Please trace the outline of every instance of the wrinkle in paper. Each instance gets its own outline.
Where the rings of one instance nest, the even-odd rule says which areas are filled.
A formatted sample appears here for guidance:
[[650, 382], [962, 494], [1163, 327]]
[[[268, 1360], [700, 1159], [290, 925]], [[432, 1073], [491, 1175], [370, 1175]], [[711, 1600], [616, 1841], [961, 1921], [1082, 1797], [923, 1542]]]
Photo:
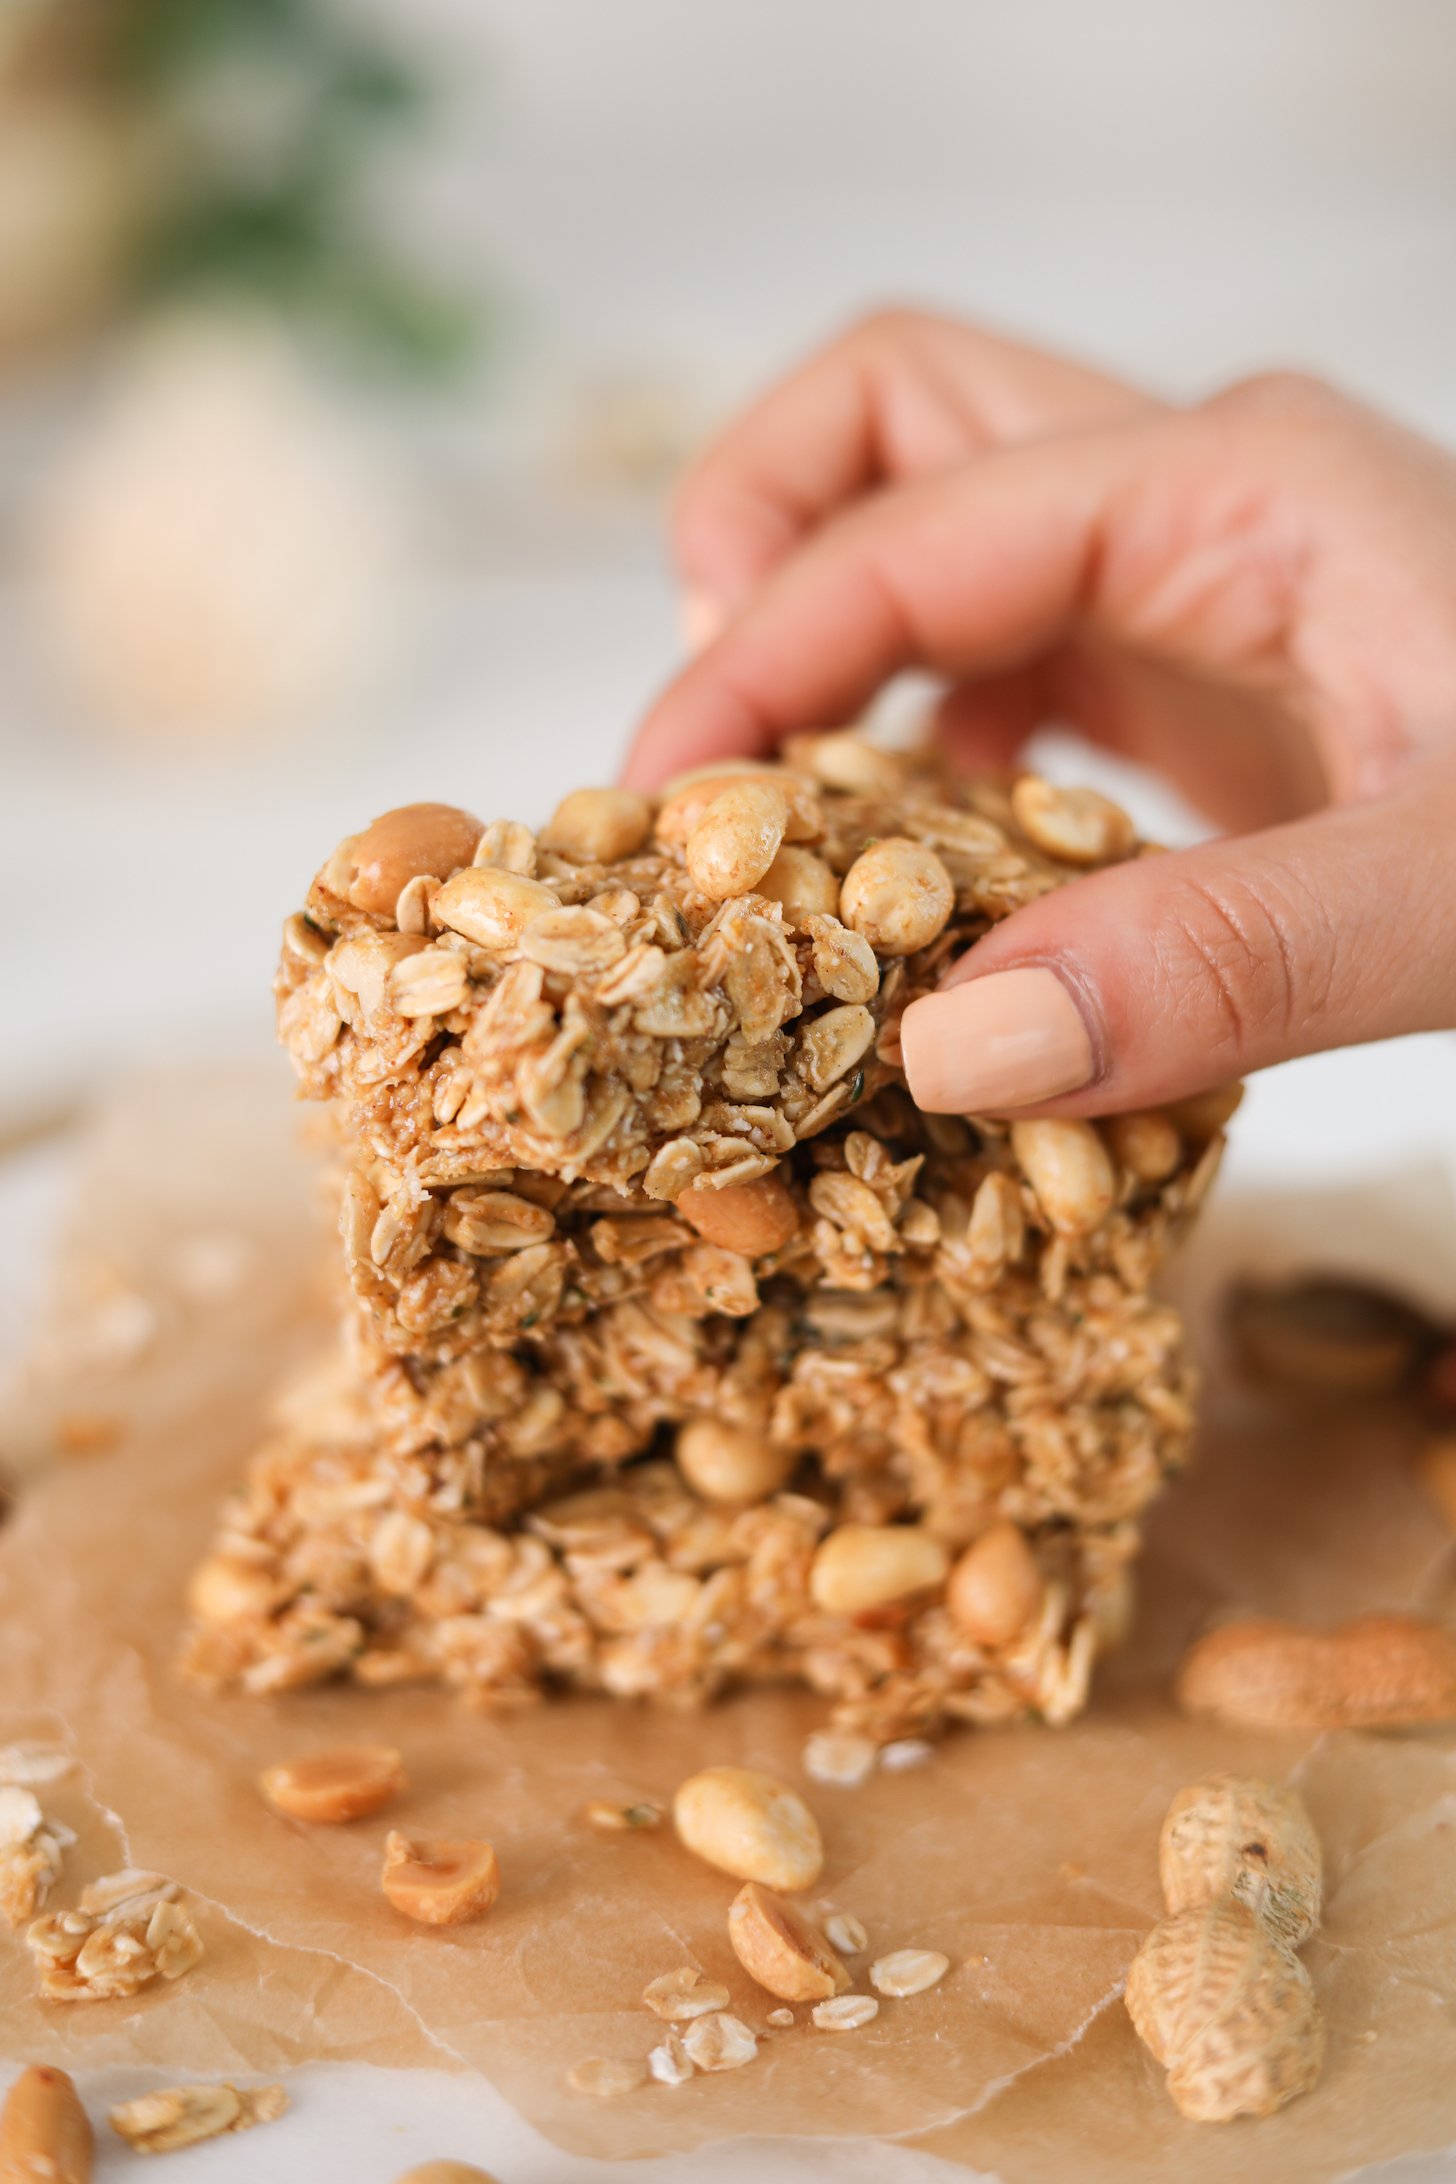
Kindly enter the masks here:
[[[1170, 1665], [1208, 1615], [1234, 1607], [1330, 1619], [1377, 1605], [1456, 1609], [1450, 1549], [1408, 1476], [1417, 1420], [1392, 1409], [1271, 1410], [1215, 1388], [1198, 1468], [1155, 1516], [1138, 1628], [1084, 1721], [1057, 1733], [1031, 1724], [952, 1737], [926, 1767], [840, 1790], [804, 1782], [799, 1751], [821, 1708], [801, 1695], [755, 1695], [692, 1717], [577, 1700], [491, 1717], [435, 1692], [322, 1691], [273, 1702], [198, 1694], [172, 1673], [183, 1589], [285, 1359], [317, 1323], [316, 1248], [282, 1102], [237, 1083], [149, 1094], [111, 1117], [88, 1174], [82, 1249], [108, 1256], [142, 1292], [167, 1297], [172, 1245], [205, 1181], [209, 1220], [238, 1230], [256, 1271], [240, 1295], [166, 1310], [156, 1350], [86, 1397], [113, 1403], [127, 1427], [115, 1448], [38, 1473], [0, 1541], [0, 1740], [58, 1730], [85, 1766], [57, 1808], [84, 1838], [71, 1855], [78, 1880], [128, 1856], [183, 1881], [202, 1902], [208, 1957], [179, 1987], [81, 2011], [37, 2004], [19, 1942], [0, 1936], [0, 2050], [17, 2056], [270, 2075], [319, 2056], [479, 2070], [563, 2147], [603, 2156], [650, 2155], [739, 2133], [898, 2137], [1013, 2184], [1225, 2178], [1319, 2184], [1367, 2162], [1456, 2140], [1456, 1735], [1253, 1736], [1180, 1720], [1167, 1701]], [[1318, 2091], [1268, 2123], [1223, 2131], [1182, 2124], [1119, 2003], [1127, 1961], [1159, 1909], [1155, 1846], [1162, 1813], [1177, 1786], [1216, 1766], [1296, 1779], [1320, 1828], [1330, 1869], [1329, 1912], [1306, 1957], [1330, 2021], [1329, 2063]], [[729, 1985], [740, 2013], [762, 2031], [770, 2001], [747, 1984], [725, 1941], [731, 1882], [690, 1859], [665, 1831], [598, 1836], [579, 1817], [591, 1797], [669, 1797], [683, 1775], [712, 1760], [759, 1764], [803, 1786], [824, 1827], [829, 1864], [810, 1900], [856, 1913], [873, 1952], [921, 1944], [953, 1959], [947, 1979], [849, 2036], [770, 2032], [749, 2068], [599, 2104], [569, 2094], [564, 2073], [587, 2054], [644, 2056], [661, 2030], [638, 2003], [648, 1979], [685, 1961]], [[1228, 1263], [1259, 1263], [1271, 1235], [1315, 1261], [1323, 1222], [1456, 1255], [1425, 1187], [1404, 1201], [1388, 1190], [1369, 1200], [1232, 1207], [1210, 1224], [1193, 1271], [1207, 1292]], [[402, 1747], [412, 1789], [390, 1813], [344, 1829], [305, 1829], [262, 1808], [255, 1775], [269, 1761], [360, 1736]], [[505, 1886], [486, 1922], [425, 1934], [389, 1910], [377, 1884], [388, 1826], [426, 1835], [485, 1834], [497, 1845]], [[34, 1448], [70, 1390], [39, 1385], [21, 1428]]]

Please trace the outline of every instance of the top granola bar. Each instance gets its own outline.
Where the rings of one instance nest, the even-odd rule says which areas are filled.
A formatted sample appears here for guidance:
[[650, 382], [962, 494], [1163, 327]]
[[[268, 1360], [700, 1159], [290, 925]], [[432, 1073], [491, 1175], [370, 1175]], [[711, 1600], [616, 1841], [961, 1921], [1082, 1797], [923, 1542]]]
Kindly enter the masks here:
[[511, 1167], [675, 1201], [691, 1185], [714, 1190], [755, 1178], [900, 1074], [898, 1024], [907, 1003], [935, 985], [945, 962], [1009, 912], [1091, 867], [1135, 854], [1134, 828], [1118, 807], [1089, 791], [1060, 791], [1029, 775], [1012, 786], [953, 782], [926, 760], [885, 753], [848, 733], [796, 739], [778, 767], [737, 760], [681, 778], [658, 802], [617, 789], [569, 795], [539, 835], [512, 821], [485, 825], [451, 806], [423, 804], [388, 813], [335, 850], [286, 928], [278, 985], [280, 1032], [309, 1097], [347, 1101], [350, 1133], [423, 1191], [471, 1183]]

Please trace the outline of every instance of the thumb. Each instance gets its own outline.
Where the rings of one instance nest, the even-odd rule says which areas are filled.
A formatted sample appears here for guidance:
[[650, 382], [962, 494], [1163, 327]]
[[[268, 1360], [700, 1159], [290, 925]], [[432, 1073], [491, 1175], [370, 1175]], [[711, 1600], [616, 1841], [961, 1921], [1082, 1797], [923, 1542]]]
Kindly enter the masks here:
[[1328, 1048], [1456, 1024], [1456, 881], [1447, 847], [1456, 836], [1456, 771], [1407, 780], [1398, 795], [1382, 803], [1343, 807], [1293, 825], [1105, 869], [1026, 906], [993, 930], [954, 967], [941, 990], [912, 1003], [901, 1022], [904, 1062], [912, 1097], [930, 1112], [1098, 1114], [1156, 1106], [1282, 1060]]

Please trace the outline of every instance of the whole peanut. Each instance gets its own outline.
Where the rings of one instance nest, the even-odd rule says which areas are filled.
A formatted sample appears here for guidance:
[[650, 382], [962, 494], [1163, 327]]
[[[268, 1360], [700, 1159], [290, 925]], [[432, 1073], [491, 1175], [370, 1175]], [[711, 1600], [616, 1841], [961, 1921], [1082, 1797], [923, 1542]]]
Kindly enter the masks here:
[[1401, 1726], [1456, 1718], [1456, 1635], [1440, 1624], [1410, 1614], [1370, 1615], [1324, 1631], [1269, 1619], [1253, 1619], [1218, 1627], [1192, 1647], [1179, 1672], [1176, 1695], [1186, 1711], [1235, 1725], [1275, 1729]]
[[481, 822], [461, 809], [438, 803], [421, 803], [396, 808], [382, 815], [342, 847], [344, 894], [357, 908], [380, 917], [390, 917], [407, 882], [424, 874], [442, 883], [460, 868], [469, 865], [483, 831]]
[[1301, 1800], [1292, 1790], [1256, 1779], [1221, 1773], [1179, 1791], [1165, 1818], [1159, 1845], [1160, 1876], [1168, 1912], [1176, 1914], [1228, 1896], [1254, 1912], [1285, 1944], [1296, 1948], [1316, 1929], [1321, 1911], [1322, 1857], [1320, 1842]]
[[1324, 2053], [1323, 2025], [1307, 1973], [1293, 1952], [1247, 1907], [1226, 1898], [1167, 1917], [1149, 1932], [1133, 1961], [1127, 1980], [1126, 2005], [1137, 2033], [1167, 2071], [1169, 2092], [1183, 2115], [1193, 2121], [1214, 2122], [1270, 2114], [1316, 2083]]
[[93, 2174], [94, 2135], [69, 2074], [54, 2067], [36, 2066], [24, 2070], [11, 2086], [0, 2113], [0, 2184], [89, 2184]]

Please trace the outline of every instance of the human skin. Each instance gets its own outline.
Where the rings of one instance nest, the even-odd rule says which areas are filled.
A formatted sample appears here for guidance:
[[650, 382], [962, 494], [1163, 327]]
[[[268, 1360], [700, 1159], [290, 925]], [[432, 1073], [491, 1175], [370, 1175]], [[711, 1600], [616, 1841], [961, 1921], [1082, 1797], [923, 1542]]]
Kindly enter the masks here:
[[1089, 369], [948, 321], [896, 311], [870, 318], [772, 389], [712, 445], [681, 486], [672, 534], [689, 620], [702, 647], [646, 715], [625, 772], [638, 789], [710, 759], [771, 752], [785, 735], [852, 719], [899, 669], [928, 669], [945, 683], [936, 729], [965, 766], [1014, 767], [1027, 736], [1050, 719], [1160, 772], [1226, 831], [1198, 847], [1105, 868], [1014, 913], [974, 946], [903, 1019], [910, 1090], [932, 1110], [1089, 1114], [1151, 1106], [1299, 1054], [1456, 1023], [1456, 464], [1448, 453], [1318, 381], [1276, 373], [1177, 408]]

